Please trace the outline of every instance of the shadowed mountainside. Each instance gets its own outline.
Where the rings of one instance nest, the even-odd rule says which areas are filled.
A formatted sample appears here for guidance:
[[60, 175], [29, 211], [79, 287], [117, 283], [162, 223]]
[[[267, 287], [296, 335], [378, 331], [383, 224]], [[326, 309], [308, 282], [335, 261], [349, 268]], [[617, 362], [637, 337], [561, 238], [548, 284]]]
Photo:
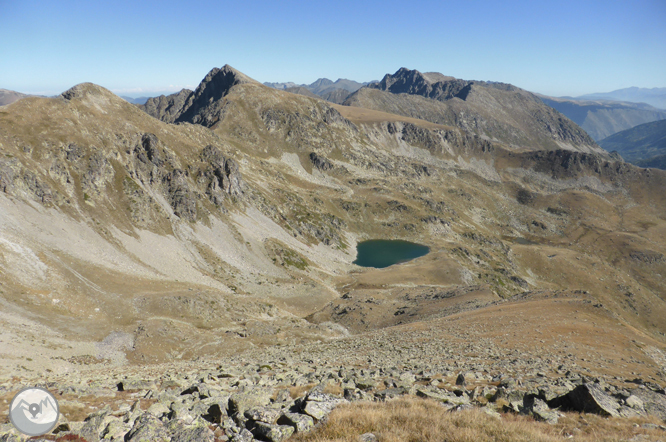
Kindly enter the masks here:
[[643, 124], [615, 134], [600, 141], [600, 145], [608, 151], [617, 151], [626, 161], [646, 167], [655, 167], [664, 168], [658, 166], [664, 162], [660, 157], [666, 156], [666, 119], [654, 122]]

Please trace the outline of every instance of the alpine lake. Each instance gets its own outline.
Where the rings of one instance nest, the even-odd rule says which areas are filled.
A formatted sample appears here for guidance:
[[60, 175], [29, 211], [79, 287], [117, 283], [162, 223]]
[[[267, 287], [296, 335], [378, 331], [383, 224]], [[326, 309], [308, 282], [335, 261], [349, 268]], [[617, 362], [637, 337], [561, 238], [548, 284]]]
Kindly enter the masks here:
[[426, 255], [431, 250], [427, 246], [402, 240], [369, 240], [361, 242], [357, 244], [357, 258], [353, 263], [363, 267], [384, 268], [392, 265], [410, 261], [416, 258]]

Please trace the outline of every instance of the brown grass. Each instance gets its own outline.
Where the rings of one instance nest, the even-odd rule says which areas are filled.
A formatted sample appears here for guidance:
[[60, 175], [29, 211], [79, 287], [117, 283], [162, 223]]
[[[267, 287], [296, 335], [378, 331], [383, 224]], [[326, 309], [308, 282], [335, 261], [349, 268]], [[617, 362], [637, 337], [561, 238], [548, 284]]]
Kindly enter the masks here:
[[356, 123], [372, 123], [389, 121], [387, 122], [406, 122], [430, 129], [449, 129], [449, 130], [453, 129], [452, 127], [434, 123], [419, 119], [398, 115], [376, 110], [351, 106], [344, 106], [328, 103], [333, 107], [340, 112], [340, 114], [349, 120]]
[[295, 399], [303, 396], [309, 391], [317, 384], [313, 383], [310, 383], [312, 384], [305, 384], [307, 385], [289, 387], [290, 395], [292, 399]]
[[293, 440], [298, 442], [313, 441], [357, 442], [360, 435], [369, 432], [375, 434], [380, 442], [434, 442], [511, 441], [538, 442], [560, 441], [573, 436], [572, 440], [588, 442], [599, 441], [625, 441], [639, 435], [643, 435], [641, 440], [660, 440], [665, 434], [662, 430], [641, 428], [638, 424], [655, 421], [650, 420], [608, 419], [593, 415], [566, 414], [556, 426], [534, 421], [528, 417], [502, 413], [501, 418], [491, 416], [477, 409], [468, 411], [450, 412], [436, 402], [417, 398], [402, 398], [384, 403], [359, 402], [340, 407], [333, 412], [326, 423], [310, 433], [297, 435]]

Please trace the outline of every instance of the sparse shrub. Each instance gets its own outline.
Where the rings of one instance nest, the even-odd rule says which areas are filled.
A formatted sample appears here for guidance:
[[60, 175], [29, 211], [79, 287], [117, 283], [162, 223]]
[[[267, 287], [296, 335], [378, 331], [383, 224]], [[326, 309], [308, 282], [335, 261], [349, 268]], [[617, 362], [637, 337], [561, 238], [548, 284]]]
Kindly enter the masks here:
[[534, 197], [533, 193], [525, 189], [521, 189], [519, 190], [518, 190], [516, 198], [519, 203], [523, 205], [527, 205], [534, 201]]

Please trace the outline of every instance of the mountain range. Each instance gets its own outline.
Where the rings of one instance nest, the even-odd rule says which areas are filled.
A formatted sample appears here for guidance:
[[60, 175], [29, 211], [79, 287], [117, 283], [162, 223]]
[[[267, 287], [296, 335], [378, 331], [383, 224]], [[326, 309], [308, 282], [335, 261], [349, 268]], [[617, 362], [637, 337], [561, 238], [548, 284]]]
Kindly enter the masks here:
[[392, 75], [388, 73], [381, 81], [361, 89], [349, 96], [343, 103], [348, 106], [367, 108], [424, 120], [439, 124], [459, 127], [486, 140], [499, 142], [516, 149], [564, 149], [605, 154], [587, 134], [567, 118], [545, 105], [534, 94], [508, 84], [460, 80], [438, 74], [423, 74], [418, 71], [402, 68]]
[[[447, 404], [455, 399], [494, 411], [507, 407], [532, 416], [576, 408], [579, 395], [598, 405], [579, 410], [633, 417], [664, 416], [661, 406], [666, 334], [666, 171], [635, 167], [598, 146], [584, 130], [533, 94], [510, 84], [466, 80], [403, 68], [353, 92], [342, 105], [264, 85], [228, 65], [208, 71], [197, 88], [152, 98], [137, 106], [92, 83], [78, 84], [54, 98], [27, 97], [0, 109], [0, 315], [3, 337], [0, 379], [17, 384], [39, 378], [85, 406], [86, 413], [68, 407], [69, 431], [103, 436], [113, 431], [118, 440], [139, 440], [148, 426], [167, 439], [183, 426], [236, 440], [284, 440], [280, 422], [310, 413], [320, 422], [341, 401], [419, 395]], [[355, 266], [357, 244], [368, 239], [401, 239], [429, 246], [428, 255], [383, 269]], [[117, 413], [97, 410], [100, 395], [113, 402]], [[152, 411], [124, 402], [140, 397]]]
[[321, 78], [308, 85], [304, 84], [299, 85], [292, 82], [282, 83], [275, 83], [267, 82], [263, 84], [273, 88], [282, 90], [307, 96], [319, 96], [328, 101], [340, 104], [352, 93], [364, 86], [373, 82], [360, 83], [352, 80], [344, 79], [339, 79], [334, 82], [326, 78]]
[[[586, 94], [572, 99], [577, 100], [608, 100], [639, 103], [646, 103], [662, 110], [666, 110], [666, 87], [658, 88], [646, 88], [630, 87], [609, 92]], [[562, 97], [565, 98], [572, 98], [570, 97]]]

